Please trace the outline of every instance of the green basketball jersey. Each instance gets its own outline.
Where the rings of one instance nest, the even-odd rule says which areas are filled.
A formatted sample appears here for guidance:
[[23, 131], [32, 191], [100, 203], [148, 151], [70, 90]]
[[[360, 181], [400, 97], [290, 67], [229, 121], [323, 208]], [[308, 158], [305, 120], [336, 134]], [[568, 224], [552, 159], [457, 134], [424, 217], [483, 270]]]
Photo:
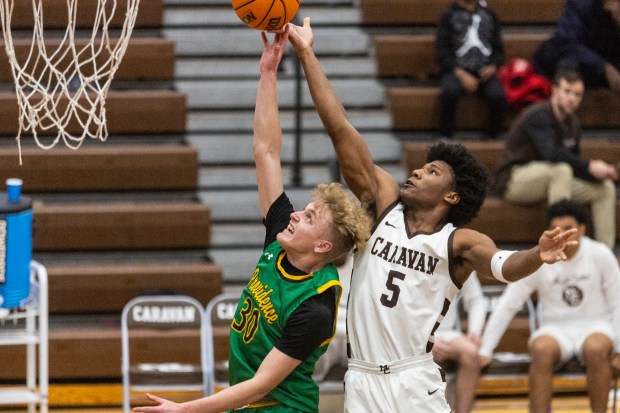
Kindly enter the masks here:
[[[274, 241], [263, 252], [252, 277], [244, 289], [239, 301], [234, 319], [231, 323], [229, 373], [231, 385], [250, 379], [254, 376], [263, 360], [281, 337], [289, 317], [299, 305], [313, 295], [319, 294], [330, 288], [335, 287], [337, 309], [340, 298], [341, 289], [336, 266], [331, 264], [318, 271], [303, 275], [293, 275], [286, 273], [281, 264], [282, 260], [286, 254], [278, 242]], [[303, 412], [318, 412], [318, 386], [311, 377], [317, 360], [326, 350], [332, 336], [324, 342], [268, 395], [284, 405]], [[334, 334], [336, 324], [334, 319]]]

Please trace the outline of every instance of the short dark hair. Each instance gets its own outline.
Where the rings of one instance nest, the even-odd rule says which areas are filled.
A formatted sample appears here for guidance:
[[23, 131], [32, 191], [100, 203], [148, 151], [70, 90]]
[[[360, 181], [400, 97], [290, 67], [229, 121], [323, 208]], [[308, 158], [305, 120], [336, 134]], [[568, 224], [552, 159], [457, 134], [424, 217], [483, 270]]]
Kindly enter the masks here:
[[582, 205], [567, 199], [563, 199], [550, 205], [547, 210], [547, 224], [550, 224], [553, 219], [559, 217], [569, 216], [575, 218], [578, 224], [582, 224], [586, 225], [588, 220], [588, 216], [585, 209]]
[[478, 161], [462, 144], [454, 143], [439, 142], [428, 148], [427, 163], [437, 160], [443, 161], [451, 167], [454, 177], [454, 190], [460, 195], [460, 202], [451, 207], [446, 220], [456, 226], [466, 225], [477, 216], [484, 201], [486, 194], [488, 183], [488, 177], [484, 167]]
[[571, 59], [563, 59], [558, 62], [555, 73], [553, 79], [553, 84], [557, 86], [560, 82], [561, 78], [562, 79], [571, 84], [578, 81], [583, 82], [583, 78], [581, 74], [581, 71], [579, 63]]

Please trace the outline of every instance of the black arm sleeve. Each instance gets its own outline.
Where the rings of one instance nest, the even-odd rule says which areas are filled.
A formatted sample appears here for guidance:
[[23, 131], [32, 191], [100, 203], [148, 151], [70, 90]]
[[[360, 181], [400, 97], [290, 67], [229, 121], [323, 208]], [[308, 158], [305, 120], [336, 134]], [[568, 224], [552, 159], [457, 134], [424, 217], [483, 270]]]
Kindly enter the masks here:
[[493, 18], [494, 28], [491, 41], [492, 46], [492, 50], [491, 63], [499, 68], [505, 61], [505, 56], [504, 49], [501, 32], [501, 25], [499, 20], [495, 14], [491, 10], [490, 12]]
[[334, 332], [334, 325], [336, 306], [336, 299], [333, 289], [329, 289], [321, 294], [313, 296], [302, 303], [291, 315], [288, 320], [282, 337], [275, 347], [288, 356], [302, 361], [309, 357], [316, 348], [327, 339], [333, 336]]
[[263, 222], [266, 228], [266, 235], [263, 248], [265, 248], [275, 240], [278, 233], [285, 229], [290, 221], [290, 216], [294, 209], [287, 195], [283, 192], [273, 203], [270, 207], [266, 217]]
[[456, 65], [456, 60], [452, 36], [452, 30], [449, 11], [440, 18], [438, 23], [436, 35], [436, 55], [442, 74], [449, 73], [453, 71]]

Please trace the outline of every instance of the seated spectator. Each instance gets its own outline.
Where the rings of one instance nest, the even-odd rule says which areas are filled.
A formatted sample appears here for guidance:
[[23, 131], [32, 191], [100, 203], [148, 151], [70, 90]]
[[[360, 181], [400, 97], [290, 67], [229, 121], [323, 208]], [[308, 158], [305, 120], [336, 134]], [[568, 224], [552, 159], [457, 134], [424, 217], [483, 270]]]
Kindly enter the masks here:
[[584, 91], [584, 85], [578, 72], [568, 71], [558, 71], [554, 79], [550, 100], [532, 105], [522, 112], [510, 127], [504, 148], [499, 158], [495, 186], [506, 201], [516, 204], [525, 205], [546, 201], [550, 204], [566, 198], [590, 206], [595, 238], [611, 248], [615, 246], [616, 232], [616, 188], [613, 181], [618, 179], [618, 173], [615, 167], [601, 160], [589, 160], [580, 156], [580, 146], [581, 132], [579, 121], [575, 113], [580, 104]]
[[452, 138], [455, 130], [455, 118], [458, 100], [463, 93], [478, 93], [485, 99], [489, 112], [487, 134], [489, 138], [497, 138], [500, 133], [506, 105], [506, 98], [503, 87], [496, 75], [499, 66], [503, 63], [504, 57], [500, 23], [493, 12], [487, 7], [486, 3], [475, 0], [455, 0], [447, 12], [440, 17], [436, 37], [437, 56], [441, 70], [441, 85], [439, 131], [440, 136], [444, 138]]
[[620, 93], [620, 0], [567, 0], [556, 30], [550, 38], [541, 44], [534, 57], [534, 65], [536, 71], [551, 79], [559, 63], [567, 60], [578, 64], [584, 78], [586, 86], [591, 87], [608, 86], [616, 92]]
[[480, 338], [487, 315], [487, 305], [476, 273], [474, 272], [464, 284], [460, 292], [467, 315], [467, 336], [459, 329], [458, 316], [458, 306], [453, 304], [448, 311], [444, 319], [435, 333], [435, 341], [432, 351], [435, 362], [441, 363], [447, 360], [457, 361], [456, 386], [455, 390], [456, 396], [452, 408], [455, 413], [467, 413], [472, 411], [476, 388], [480, 373], [480, 365], [478, 353], [481, 342]]
[[620, 300], [620, 269], [616, 258], [608, 247], [586, 236], [586, 214], [580, 205], [568, 200], [563, 200], [548, 207], [548, 227], [575, 228], [579, 231], [572, 237], [579, 240], [579, 244], [566, 250], [567, 260], [553, 265], [545, 264], [532, 275], [507, 286], [488, 321], [483, 336], [480, 352], [482, 365], [488, 364], [492, 353], [514, 315], [532, 293], [537, 292], [539, 321], [540, 325], [529, 339], [529, 347], [532, 360], [529, 370], [530, 413], [549, 413], [551, 406], [553, 371], [575, 356], [586, 368], [588, 394], [592, 412], [606, 412], [612, 376], [612, 365], [615, 370], [620, 364]]

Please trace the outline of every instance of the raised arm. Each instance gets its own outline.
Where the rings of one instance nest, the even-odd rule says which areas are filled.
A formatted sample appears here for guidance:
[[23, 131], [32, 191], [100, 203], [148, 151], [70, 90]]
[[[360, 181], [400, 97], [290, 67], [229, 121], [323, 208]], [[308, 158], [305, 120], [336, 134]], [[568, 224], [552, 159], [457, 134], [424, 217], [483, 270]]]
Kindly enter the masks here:
[[254, 120], [254, 130], [253, 151], [256, 169], [259, 203], [264, 218], [271, 205], [283, 193], [283, 183], [281, 161], [282, 133], [279, 116], [277, 89], [277, 70], [286, 46], [289, 34], [289, 28], [287, 27], [282, 31], [275, 33], [274, 43], [269, 43], [266, 33], [261, 33], [264, 49], [260, 62], [260, 79], [257, 93]]
[[552, 264], [559, 261], [567, 259], [565, 252], [566, 247], [576, 245], [579, 241], [569, 241], [570, 236], [576, 232], [575, 228], [564, 231], [559, 228], [544, 231], [539, 240], [538, 245], [528, 250], [516, 251], [500, 250], [489, 237], [479, 232], [469, 229], [458, 229], [454, 235], [453, 244], [454, 258], [460, 257], [462, 263], [456, 270], [456, 277], [463, 284], [473, 269], [484, 277], [497, 279], [503, 282], [513, 282], [523, 278], [533, 273], [544, 263]]
[[313, 34], [310, 24], [310, 18], [306, 17], [302, 26], [288, 25], [291, 27], [290, 40], [298, 55], [305, 73], [311, 96], [317, 111], [335, 149], [345, 181], [353, 193], [367, 206], [375, 203], [379, 212], [399, 197], [399, 187], [394, 178], [375, 165], [368, 147], [360, 134], [349, 122], [345, 109], [326, 76], [312, 48], [313, 40]]
[[233, 410], [245, 406], [266, 396], [280, 383], [299, 365], [300, 361], [290, 357], [274, 348], [268, 354], [261, 364], [254, 377], [250, 379], [236, 384], [211, 396], [183, 403], [176, 403], [153, 395], [147, 394], [148, 399], [158, 404], [155, 406], [145, 406], [134, 408], [134, 412], [149, 413], [215, 413]]

